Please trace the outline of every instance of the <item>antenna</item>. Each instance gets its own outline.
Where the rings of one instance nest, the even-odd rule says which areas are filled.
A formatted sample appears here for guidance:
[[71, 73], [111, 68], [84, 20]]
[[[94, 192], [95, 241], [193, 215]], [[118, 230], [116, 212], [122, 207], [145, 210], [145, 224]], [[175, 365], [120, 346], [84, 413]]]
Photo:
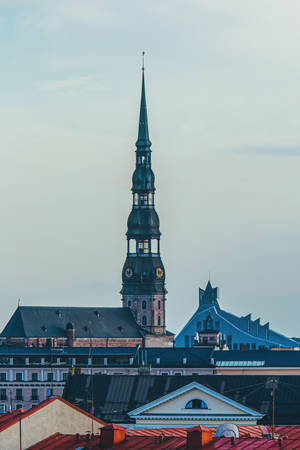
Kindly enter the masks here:
[[143, 51], [142, 54], [142, 71], [144, 71], [144, 59], [145, 51]]

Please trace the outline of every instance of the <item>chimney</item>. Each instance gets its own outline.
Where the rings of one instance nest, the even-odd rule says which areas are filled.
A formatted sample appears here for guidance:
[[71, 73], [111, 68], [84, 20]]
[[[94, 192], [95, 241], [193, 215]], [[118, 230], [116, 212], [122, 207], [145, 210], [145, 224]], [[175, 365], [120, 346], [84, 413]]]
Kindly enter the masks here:
[[210, 429], [203, 426], [197, 426], [187, 430], [187, 447], [185, 448], [192, 450], [196, 450], [202, 448], [203, 448], [208, 444], [213, 441], [213, 434], [211, 430]]
[[66, 326], [67, 341], [67, 345], [70, 347], [74, 347], [75, 335], [75, 328], [72, 322], [68, 322]]
[[110, 424], [101, 428], [100, 441], [100, 448], [109, 449], [111, 448], [115, 445], [124, 441], [125, 441], [126, 437], [126, 432], [125, 428], [115, 424]]

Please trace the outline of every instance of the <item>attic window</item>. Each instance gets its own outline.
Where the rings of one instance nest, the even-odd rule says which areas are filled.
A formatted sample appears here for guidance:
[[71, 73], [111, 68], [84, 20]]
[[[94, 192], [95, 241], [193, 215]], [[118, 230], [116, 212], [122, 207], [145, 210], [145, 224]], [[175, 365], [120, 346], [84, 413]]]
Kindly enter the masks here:
[[83, 330], [87, 332], [88, 331], [88, 327], [86, 325], [85, 327], [84, 325]]
[[96, 311], [94, 312], [97, 318], [101, 317], [100, 316], [100, 315], [99, 311]]
[[197, 399], [193, 399], [187, 402], [185, 406], [185, 409], [208, 409], [208, 406], [206, 402], [201, 399], [195, 398]]
[[63, 317], [62, 316], [62, 311], [60, 310], [56, 310], [56, 313], [59, 318]]
[[44, 325], [41, 327], [42, 331], [46, 332], [47, 331], [47, 327]]
[[119, 326], [118, 329], [122, 334], [124, 332], [124, 328], [121, 326]]

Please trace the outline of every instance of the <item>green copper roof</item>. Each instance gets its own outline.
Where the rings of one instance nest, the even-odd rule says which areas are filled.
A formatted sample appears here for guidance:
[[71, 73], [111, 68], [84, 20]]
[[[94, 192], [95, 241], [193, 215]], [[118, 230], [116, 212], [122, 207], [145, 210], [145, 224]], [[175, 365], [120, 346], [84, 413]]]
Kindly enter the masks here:
[[142, 72], [142, 85], [141, 100], [140, 111], [139, 124], [138, 139], [136, 143], [137, 149], [139, 151], [146, 151], [150, 149], [151, 143], [149, 136], [148, 124], [147, 111], [146, 101], [145, 88], [144, 73], [144, 69]]

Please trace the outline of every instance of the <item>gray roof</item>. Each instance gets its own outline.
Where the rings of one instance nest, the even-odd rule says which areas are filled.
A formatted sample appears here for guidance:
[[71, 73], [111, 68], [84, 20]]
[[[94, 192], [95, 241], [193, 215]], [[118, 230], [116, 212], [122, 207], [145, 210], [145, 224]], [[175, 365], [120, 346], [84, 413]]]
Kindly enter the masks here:
[[33, 337], [66, 337], [66, 326], [70, 321], [75, 329], [75, 337], [80, 338], [139, 338], [143, 337], [143, 333], [141, 329], [137, 324], [129, 308], [115, 307], [59, 307], [19, 306], [14, 313], [2, 332], [0, 337], [22, 337], [26, 338]]

